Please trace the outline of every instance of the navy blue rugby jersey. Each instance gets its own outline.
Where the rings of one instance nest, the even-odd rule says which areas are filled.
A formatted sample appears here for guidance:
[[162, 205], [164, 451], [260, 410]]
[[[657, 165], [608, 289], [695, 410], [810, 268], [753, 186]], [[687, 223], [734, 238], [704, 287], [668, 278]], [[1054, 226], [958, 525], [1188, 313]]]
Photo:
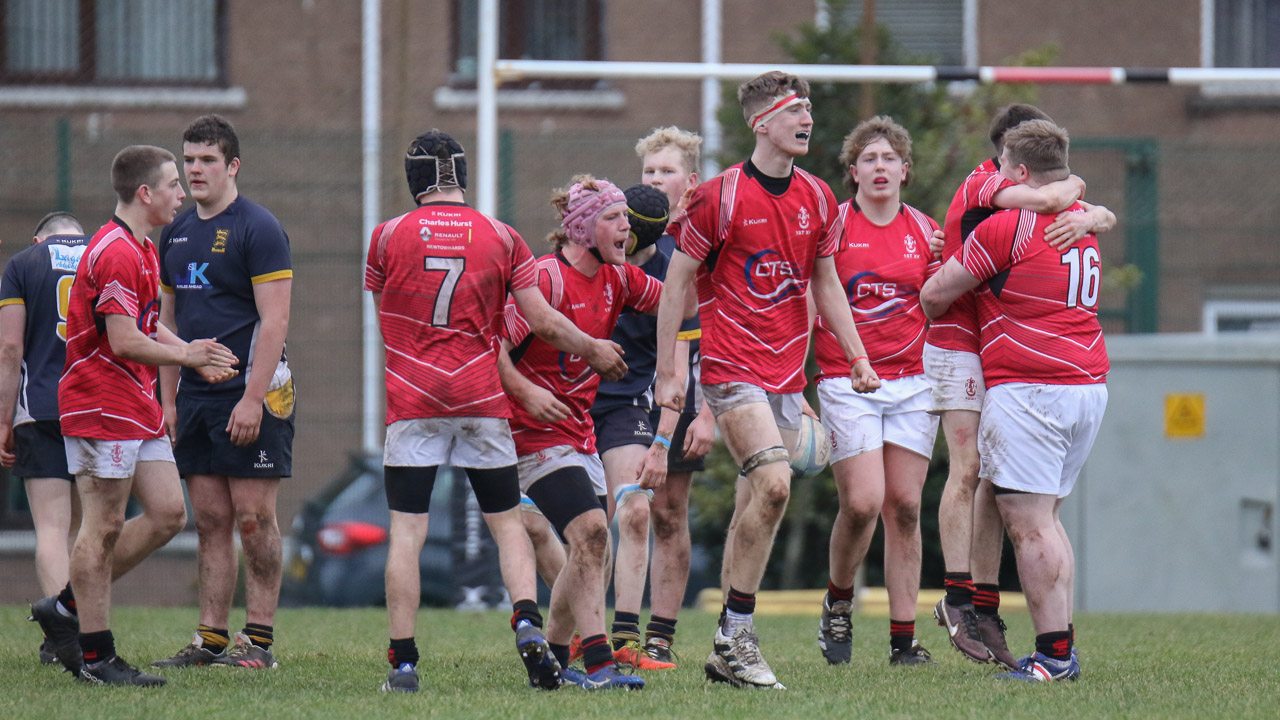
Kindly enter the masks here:
[[[615, 381], [601, 381], [591, 412], [598, 415], [618, 407], [632, 405], [648, 410], [653, 410], [653, 384], [656, 372], [656, 338], [657, 316], [638, 313], [630, 308], [624, 308], [611, 339], [623, 348], [628, 370], [622, 379]], [[675, 245], [673, 238], [665, 234], [657, 243], [658, 249], [649, 260], [640, 267], [645, 273], [659, 280], [664, 280]], [[689, 339], [698, 334], [698, 319], [695, 317], [682, 321], [679, 339]], [[691, 358], [696, 357], [696, 339], [691, 349]]]
[[[267, 209], [239, 195], [221, 214], [206, 220], [199, 218], [195, 205], [183, 212], [163, 230], [158, 248], [162, 290], [175, 295], [175, 332], [184, 340], [215, 338], [237, 355], [239, 375], [228, 381], [210, 386], [192, 368], [181, 368], [180, 394], [211, 397], [242, 395], [254, 358], [253, 351], [260, 322], [253, 291], [255, 284], [293, 277], [288, 237], [278, 221]], [[284, 357], [266, 359], [274, 365]]]
[[15, 425], [36, 420], [59, 420], [58, 384], [65, 363], [66, 349], [66, 320], [71, 290], [79, 262], [88, 244], [90, 237], [75, 235], [54, 235], [16, 254], [9, 262], [0, 281], [0, 307], [17, 304], [25, 306], [26, 314], [20, 388], [14, 421]]

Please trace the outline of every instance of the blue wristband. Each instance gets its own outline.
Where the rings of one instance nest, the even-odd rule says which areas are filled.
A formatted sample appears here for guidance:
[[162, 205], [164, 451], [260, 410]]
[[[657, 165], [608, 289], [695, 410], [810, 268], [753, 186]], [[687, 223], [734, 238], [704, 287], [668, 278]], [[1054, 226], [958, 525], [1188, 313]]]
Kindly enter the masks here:
[[671, 446], [671, 441], [669, 438], [656, 434], [655, 433], [653, 442], [656, 444], [660, 444], [669, 450], [670, 450]]

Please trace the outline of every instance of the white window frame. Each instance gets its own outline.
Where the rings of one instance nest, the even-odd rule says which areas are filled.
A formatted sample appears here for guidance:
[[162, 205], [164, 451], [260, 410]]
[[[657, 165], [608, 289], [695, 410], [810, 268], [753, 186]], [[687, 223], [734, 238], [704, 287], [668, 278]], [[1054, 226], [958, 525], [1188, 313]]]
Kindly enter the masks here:
[[[1219, 335], [1218, 325], [1220, 320], [1226, 318], [1280, 318], [1280, 300], [1209, 300], [1204, 302], [1202, 312], [1202, 332], [1207, 335]], [[1273, 332], [1270, 330], [1251, 330], [1245, 332]]]

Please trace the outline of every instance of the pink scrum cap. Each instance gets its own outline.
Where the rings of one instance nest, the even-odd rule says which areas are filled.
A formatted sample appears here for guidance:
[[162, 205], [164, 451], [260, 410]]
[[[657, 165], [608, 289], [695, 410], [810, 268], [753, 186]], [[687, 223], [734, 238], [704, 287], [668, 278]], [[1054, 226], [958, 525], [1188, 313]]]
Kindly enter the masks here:
[[626, 198], [622, 190], [607, 180], [595, 179], [598, 190], [586, 189], [582, 183], [575, 183], [569, 190], [569, 200], [566, 213], [562, 217], [561, 223], [570, 241], [591, 249], [596, 247], [595, 226], [597, 218], [609, 208], [617, 204], [626, 205]]

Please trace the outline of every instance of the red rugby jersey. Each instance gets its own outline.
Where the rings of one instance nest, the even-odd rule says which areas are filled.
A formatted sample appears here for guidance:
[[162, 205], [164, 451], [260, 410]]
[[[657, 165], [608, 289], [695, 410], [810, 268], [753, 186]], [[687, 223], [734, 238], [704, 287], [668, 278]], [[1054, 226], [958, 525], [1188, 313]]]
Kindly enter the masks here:
[[[595, 453], [594, 425], [589, 413], [601, 378], [582, 358], [561, 351], [531, 334], [528, 324], [514, 303], [508, 303], [505, 312], [504, 334], [516, 347], [511, 354], [517, 370], [532, 382], [550, 391], [571, 410], [569, 419], [551, 425], [536, 420], [518, 403], [513, 402], [512, 432], [518, 454], [524, 456], [556, 445], [569, 445], [583, 453]], [[552, 306], [592, 338], [610, 339], [623, 307], [630, 307], [642, 313], [656, 313], [663, 283], [630, 264], [601, 266], [593, 278], [576, 270], [559, 252], [538, 259], [536, 265], [537, 285]]]
[[771, 194], [739, 164], [696, 188], [679, 239], [679, 248], [702, 263], [698, 280], [703, 384], [746, 382], [776, 393], [801, 392], [806, 382], [804, 366], [808, 340], [806, 294], [816, 259], [834, 254], [841, 232], [835, 197], [824, 181], [796, 167], [787, 189], [780, 197]]
[[[949, 206], [943, 225], [944, 237], [943, 262], [962, 253], [968, 232], [997, 209], [993, 204], [994, 197], [1000, 190], [1017, 184], [1000, 174], [994, 160], [988, 159], [975, 168], [958, 189]], [[979, 338], [976, 302], [972, 293], [965, 293], [955, 301], [947, 311], [931, 323], [927, 336], [928, 343], [943, 349], [978, 353]], [[969, 219], [964, 221], [967, 213]]]
[[[1011, 382], [1069, 385], [1103, 383], [1110, 368], [1102, 331], [1096, 315], [1101, 281], [1101, 260], [1096, 238], [1090, 234], [1065, 251], [1054, 250], [1044, 239], [1044, 228], [1053, 223], [1056, 215], [1012, 210], [1000, 212], [980, 224], [965, 244], [963, 262], [966, 269], [985, 283], [975, 291], [979, 310], [983, 372], [988, 387]], [[1084, 212], [1077, 203], [1069, 210]]]
[[[834, 260], [869, 360], [880, 379], [890, 379], [921, 374], [926, 318], [919, 301], [920, 288], [941, 264], [934, 260], [928, 244], [937, 223], [916, 209], [903, 203], [891, 223], [884, 226], [873, 224], [851, 200], [839, 206], [844, 231]], [[815, 340], [815, 351], [820, 370], [818, 378], [850, 376], [849, 363], [835, 336], [819, 314]]]
[[498, 374], [494, 338], [498, 332], [508, 291], [534, 286], [534, 260], [524, 240], [510, 227], [460, 203], [430, 203], [384, 223], [374, 230], [365, 269], [364, 289], [380, 293], [380, 325], [386, 352], [386, 424], [407, 419], [438, 417], [512, 417]]
[[112, 352], [102, 316], [119, 313], [135, 320], [140, 331], [155, 340], [158, 323], [159, 264], [155, 246], [148, 238], [136, 239], [122, 221], [114, 217], [93, 236], [78, 267], [68, 306], [66, 360], [58, 394], [61, 425], [64, 436], [105, 440], [157, 439], [165, 435], [162, 410], [156, 394], [158, 368], [123, 359]]

